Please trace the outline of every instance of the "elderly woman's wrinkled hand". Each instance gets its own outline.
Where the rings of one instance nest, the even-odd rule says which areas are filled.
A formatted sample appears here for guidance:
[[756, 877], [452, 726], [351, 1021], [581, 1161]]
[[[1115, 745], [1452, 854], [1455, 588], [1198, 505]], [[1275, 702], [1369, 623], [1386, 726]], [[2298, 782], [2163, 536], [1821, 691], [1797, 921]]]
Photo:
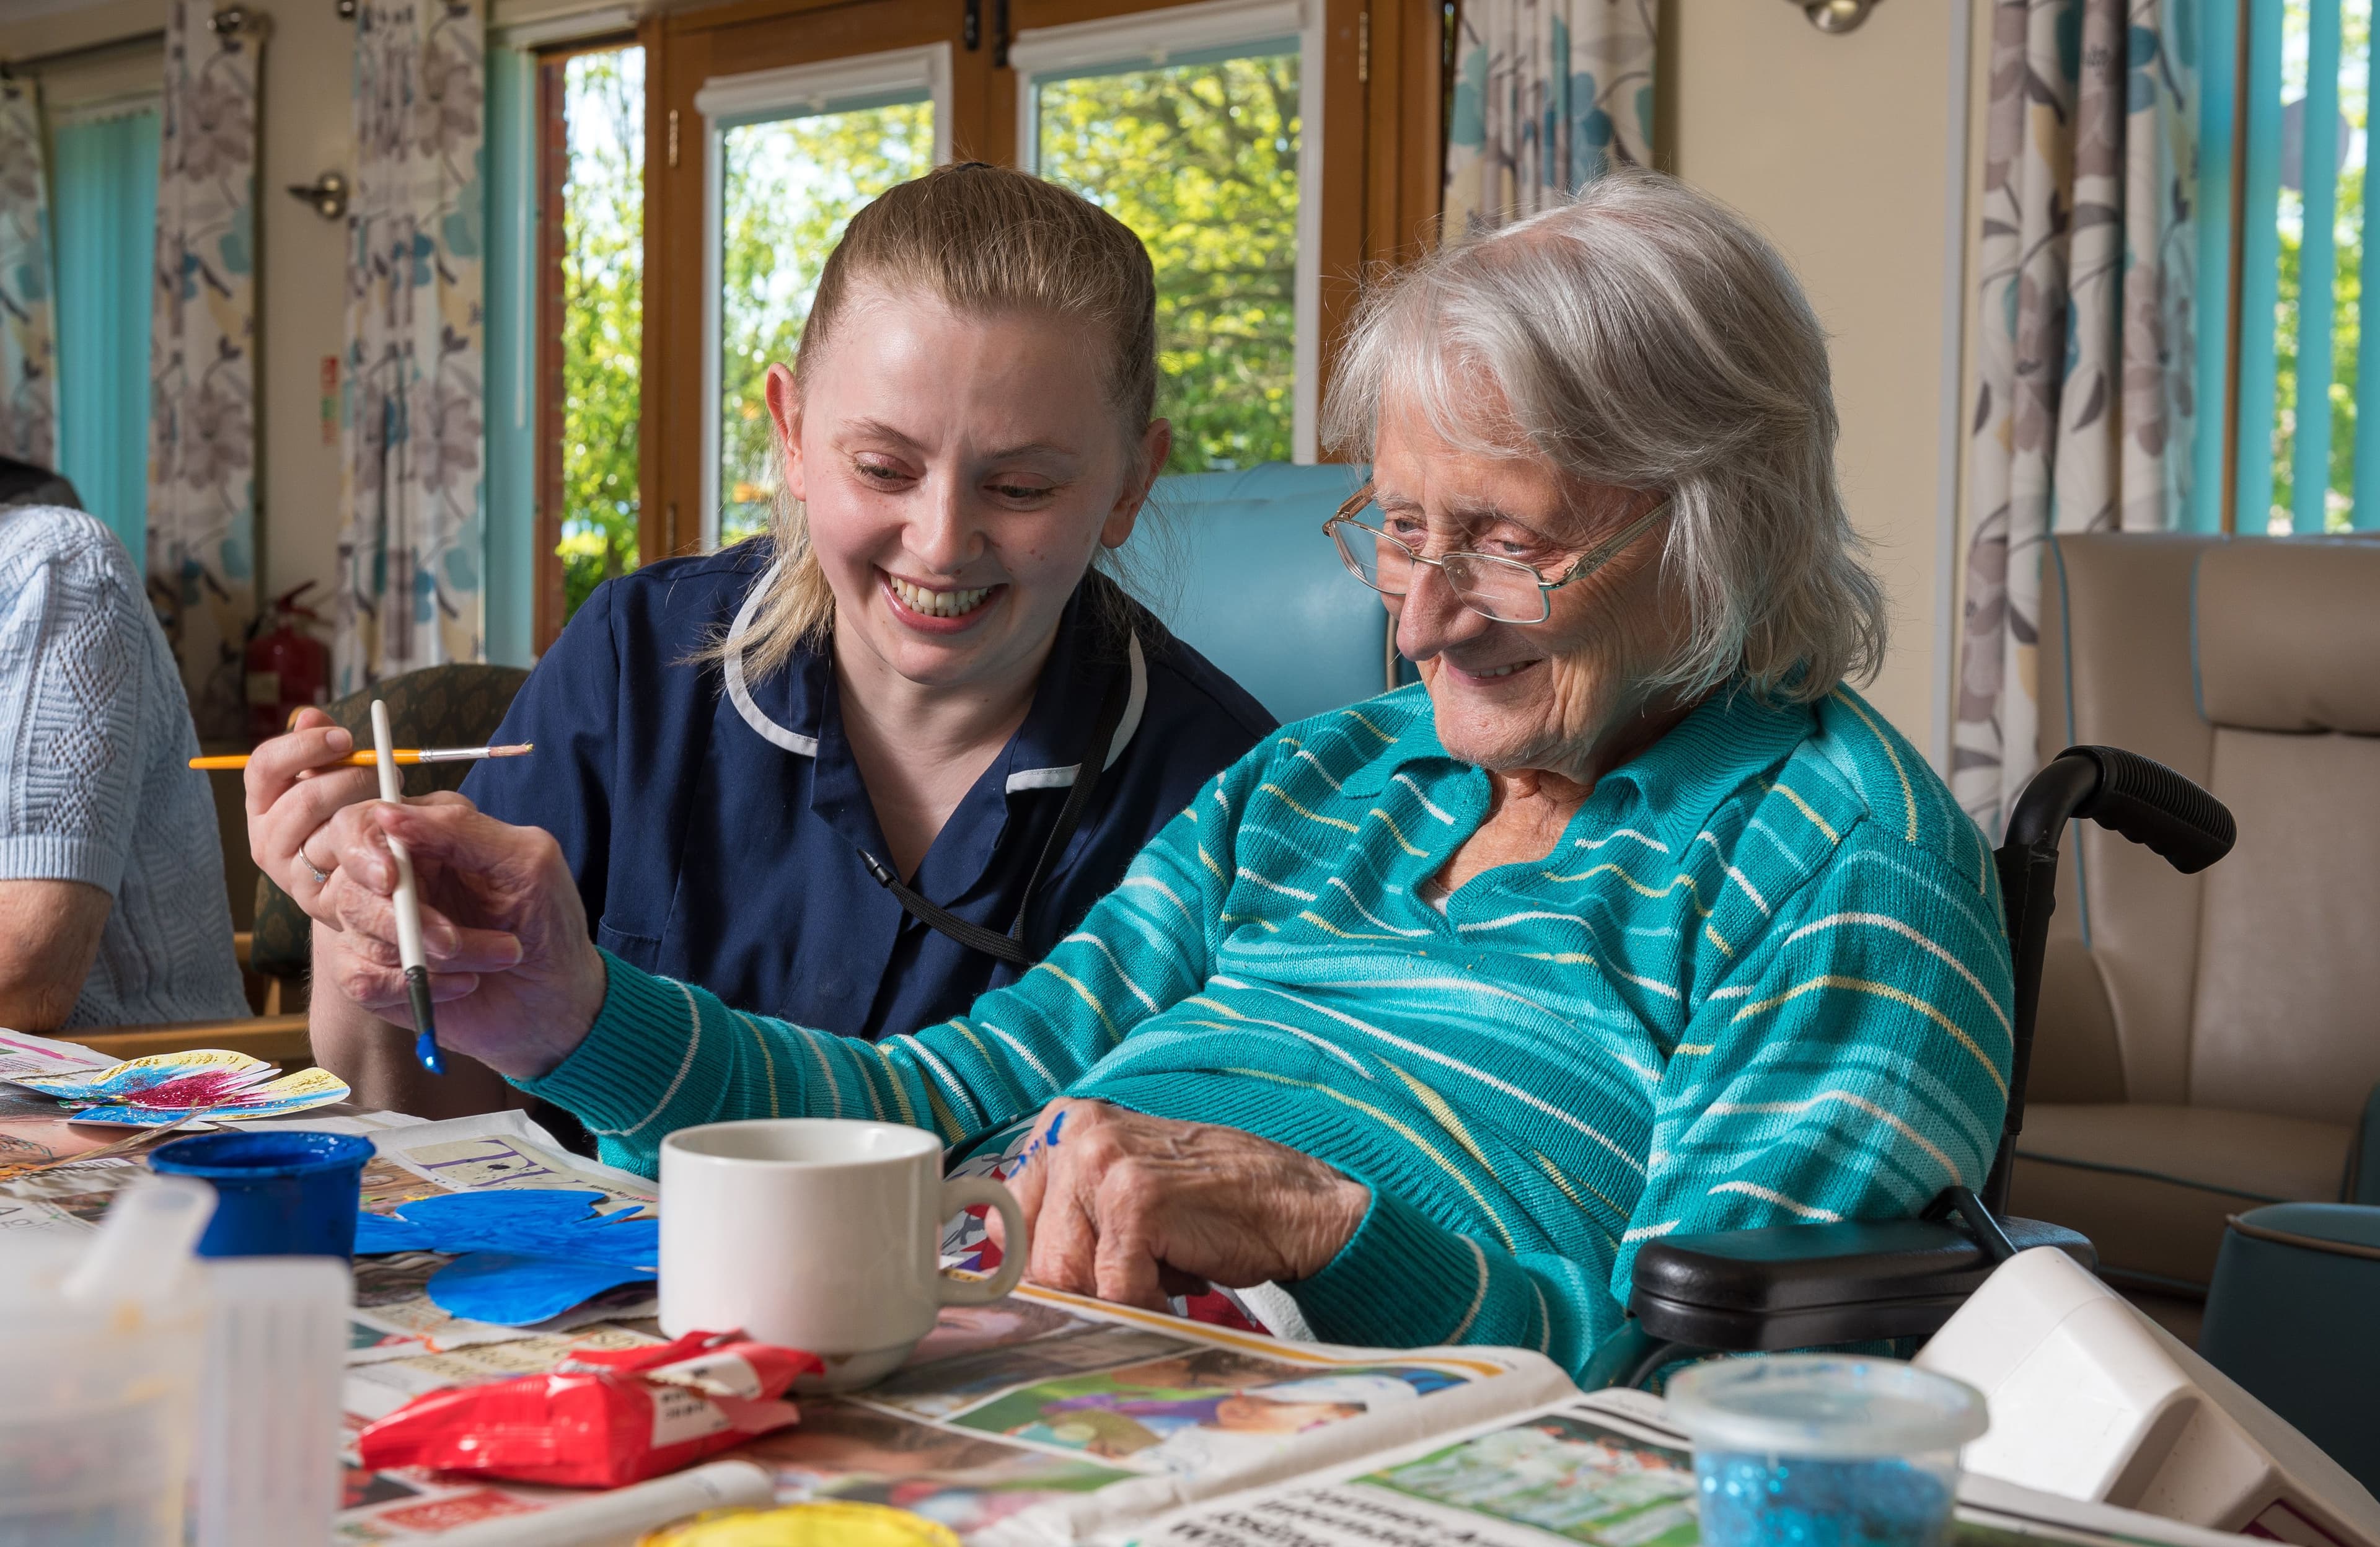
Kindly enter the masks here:
[[400, 806], [376, 803], [358, 808], [332, 824], [336, 863], [313, 911], [331, 927], [316, 934], [314, 973], [357, 1005], [388, 1020], [410, 1025], [394, 907], [396, 869], [387, 838], [405, 844], [415, 871], [425, 955], [442, 1042], [509, 1076], [527, 1078], [546, 1073], [577, 1046], [604, 1003], [607, 971], [589, 935], [582, 900], [557, 843], [541, 829], [512, 826], [484, 815], [462, 796], [440, 793]]
[[1150, 1117], [1099, 1102], [1061, 1099], [1042, 1109], [1026, 1158], [1008, 1179], [1029, 1225], [1032, 1253], [1026, 1277], [1044, 1285], [1160, 1310], [1168, 1295], [1216, 1285], [1235, 1287], [1306, 1278], [1326, 1266], [1354, 1235], [1371, 1204], [1366, 1186], [1301, 1152], [1232, 1128]]

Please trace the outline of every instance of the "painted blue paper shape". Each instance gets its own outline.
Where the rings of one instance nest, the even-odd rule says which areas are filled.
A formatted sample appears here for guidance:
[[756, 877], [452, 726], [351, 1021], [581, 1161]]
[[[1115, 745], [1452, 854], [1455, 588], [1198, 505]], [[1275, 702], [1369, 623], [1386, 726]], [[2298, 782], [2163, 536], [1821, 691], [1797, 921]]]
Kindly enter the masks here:
[[456, 1254], [456, 1259], [431, 1276], [426, 1288], [433, 1303], [457, 1318], [502, 1325], [527, 1325], [554, 1317], [609, 1289], [657, 1276], [659, 1219], [597, 1214], [606, 1195], [589, 1190], [504, 1188], [435, 1196], [401, 1204], [391, 1215], [363, 1215], [358, 1222], [357, 1255], [420, 1249]]

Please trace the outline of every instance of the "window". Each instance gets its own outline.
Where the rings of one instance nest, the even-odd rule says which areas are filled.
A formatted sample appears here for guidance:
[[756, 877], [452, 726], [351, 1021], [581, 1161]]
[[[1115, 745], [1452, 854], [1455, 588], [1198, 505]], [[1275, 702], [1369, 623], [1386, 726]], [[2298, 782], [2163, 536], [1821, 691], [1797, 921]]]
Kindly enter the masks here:
[[543, 649], [601, 581], [635, 567], [640, 554], [639, 430], [642, 413], [644, 50], [631, 44], [546, 56], [539, 68], [545, 140], [540, 147], [540, 417], [538, 640]]
[[762, 393], [767, 366], [793, 359], [826, 258], [858, 208], [896, 184], [922, 175], [948, 154], [950, 60], [947, 44], [935, 45], [713, 79], [695, 97], [709, 128], [711, 182], [704, 201], [710, 314], [705, 323], [705, 480], [702, 540], [706, 548], [732, 543], [768, 529], [778, 481], [773, 432]]
[[[2369, 103], [2372, 93], [2372, 0], [2258, 0], [2251, 6], [2208, 0], [2201, 155], [2216, 177], [2201, 218], [2213, 225], [2236, 218], [2230, 250], [2238, 252], [2236, 378], [2225, 384], [2218, 341], [2200, 380], [2228, 386], [2239, 403], [2233, 475], [2227, 488], [2217, 468], [2228, 426], [2212, 400], [2202, 413], [2214, 436], [2201, 446], [2201, 484], [2216, 493], [2197, 501], [2197, 526], [2282, 534], [2380, 527], [2380, 309], [2366, 237]], [[2201, 279], [2212, 317], [2228, 311], [2228, 253], [2202, 245]], [[2232, 97], [2243, 47], [2246, 94], [2235, 119]]]
[[89, 510], [117, 533], [140, 564], [144, 554], [151, 367], [151, 262], [154, 243], [160, 118], [153, 96], [65, 112], [54, 119], [52, 139], [57, 359], [58, 463]]
[[1319, 77], [1308, 65], [1320, 48], [1300, 4], [1222, 2], [1024, 31], [1009, 55], [1017, 73], [1019, 164], [1082, 192], [1131, 226], [1148, 247], [1156, 274], [1162, 385], [1159, 411], [1172, 420], [1175, 439], [1169, 471], [1205, 471], [1315, 457], [1318, 202], [1304, 196], [1318, 160], [1302, 89]]
[[1148, 243], [1159, 274], [1162, 363], [1160, 410], [1176, 422], [1175, 471], [1316, 457], [1315, 408], [1330, 370], [1326, 343], [1349, 312], [1366, 260], [1410, 255], [1425, 243], [1439, 202], [1441, 0], [1208, 0], [1193, 5], [1095, 0], [740, 0], [736, 4], [670, 8], [643, 23], [650, 95], [643, 521], [646, 557], [732, 542], [766, 523], [779, 479], [759, 379], [771, 360], [791, 361], [823, 256], [856, 205], [891, 183], [948, 160], [978, 159], [1039, 171], [1105, 204]]

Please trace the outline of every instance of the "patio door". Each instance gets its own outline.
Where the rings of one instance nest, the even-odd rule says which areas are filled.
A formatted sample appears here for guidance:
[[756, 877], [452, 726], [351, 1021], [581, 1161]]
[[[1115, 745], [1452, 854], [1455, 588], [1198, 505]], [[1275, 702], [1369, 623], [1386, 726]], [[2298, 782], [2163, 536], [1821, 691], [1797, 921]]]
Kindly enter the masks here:
[[662, 271], [647, 332], [646, 359], [662, 390], [647, 396], [649, 498], [662, 518], [647, 526], [649, 540], [663, 553], [707, 551], [767, 529], [778, 480], [772, 433], [760, 390], [767, 364], [792, 359], [824, 261], [855, 211], [890, 187], [956, 157], [980, 153], [988, 51], [965, 44], [958, 7], [925, 6], [909, 0], [864, 1], [751, 18], [752, 6], [728, 6], [648, 26], [661, 36], [648, 200], [659, 221], [656, 258]]
[[823, 260], [856, 208], [893, 184], [955, 158], [1016, 165], [1075, 188], [1135, 229], [1158, 269], [1161, 412], [1176, 422], [1174, 472], [1325, 457], [1315, 430], [1331, 353], [1365, 264], [1416, 251], [1437, 210], [1439, 25], [1449, 0], [733, 0], [648, 20], [639, 30], [649, 59], [643, 556], [707, 550], [766, 528], [779, 476], [759, 382], [770, 361], [791, 360]]

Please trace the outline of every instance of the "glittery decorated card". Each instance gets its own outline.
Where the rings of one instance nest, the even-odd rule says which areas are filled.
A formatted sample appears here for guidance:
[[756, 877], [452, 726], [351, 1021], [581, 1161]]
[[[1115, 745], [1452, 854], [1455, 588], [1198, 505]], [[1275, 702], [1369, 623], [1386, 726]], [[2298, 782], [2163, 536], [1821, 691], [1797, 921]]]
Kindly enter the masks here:
[[141, 1127], [167, 1126], [190, 1118], [222, 1122], [286, 1115], [344, 1101], [350, 1092], [345, 1081], [317, 1066], [284, 1076], [276, 1066], [244, 1054], [223, 1050], [198, 1050], [150, 1055], [101, 1070], [15, 1080], [16, 1084], [58, 1100], [70, 1122]]

